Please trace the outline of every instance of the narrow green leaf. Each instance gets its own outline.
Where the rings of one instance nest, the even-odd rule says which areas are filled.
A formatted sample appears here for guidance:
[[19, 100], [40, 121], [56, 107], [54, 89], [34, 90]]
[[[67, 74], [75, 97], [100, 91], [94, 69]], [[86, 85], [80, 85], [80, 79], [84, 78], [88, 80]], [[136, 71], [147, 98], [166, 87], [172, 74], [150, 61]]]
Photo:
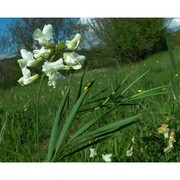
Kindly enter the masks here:
[[119, 104], [116, 105], [112, 108], [103, 114], [94, 119], [90, 121], [84, 125], [77, 131], [75, 133], [69, 140], [67, 144], [74, 140], [75, 139], [90, 128], [105, 116], [111, 112], [119, 106], [121, 105]]
[[[134, 100], [140, 99], [153, 96], [166, 94], [171, 92], [169, 91], [162, 91], [162, 89], [163, 88], [167, 88], [171, 86], [169, 85], [165, 85], [167, 86], [163, 86], [151, 89], [138, 94], [136, 94], [132, 96], [127, 98], [125, 101]], [[160, 90], [161, 90], [159, 93], [159, 91], [157, 92], [155, 91]]]
[[115, 130], [119, 129], [121, 127], [133, 122], [135, 120], [141, 116], [142, 116], [142, 114], [138, 114], [138, 115], [133, 116], [122, 120], [111, 123], [95, 130], [89, 133], [82, 137], [83, 138], [88, 137], [86, 136], [91, 136], [93, 138], [97, 138], [99, 136], [104, 134], [105, 133], [110, 133]]
[[55, 154], [57, 154], [57, 152], [61, 149], [66, 137], [67, 137], [68, 133], [70, 130], [72, 124], [75, 118], [82, 103], [84, 99], [88, 93], [90, 89], [89, 87], [79, 98], [73, 107], [61, 131], [60, 135], [58, 139], [58, 141], [56, 145], [56, 150]]
[[149, 72], [149, 70], [147, 71], [138, 78], [125, 89], [121, 94], [122, 95], [128, 90], [138, 81], [143, 77]]
[[121, 87], [123, 85], [132, 73], [128, 73], [130, 74], [121, 82]]
[[[65, 155], [64, 158], [69, 156], [80, 151], [98, 143], [99, 143], [105, 140], [111, 139], [118, 136], [118, 135], [114, 134], [124, 128], [129, 126], [139, 121], [136, 119], [138, 118], [143, 114], [138, 114], [140, 115], [136, 115], [117, 122], [112, 123], [101, 128], [91, 132], [84, 136], [81, 136], [83, 137], [77, 139], [77, 143], [76, 143], [68, 148], [66, 149], [70, 151], [70, 152]], [[72, 151], [69, 150], [73, 149], [72, 150]]]
[[107, 91], [108, 88], [106, 88], [100, 91], [100, 92], [95, 95], [90, 98], [93, 99], [103, 93]]
[[69, 94], [70, 88], [68, 88], [63, 98], [64, 99], [62, 99], [57, 112], [56, 115], [56, 116], [53, 123], [51, 134], [49, 142], [48, 149], [47, 161], [51, 161], [55, 148], [56, 143], [58, 138], [58, 129], [62, 118], [61, 118], [63, 110], [67, 100]]
[[78, 94], [76, 100], [76, 102], [79, 98], [81, 94], [83, 86], [84, 79], [87, 69], [86, 67], [85, 71], [84, 71], [82, 76], [81, 79], [79, 87]]

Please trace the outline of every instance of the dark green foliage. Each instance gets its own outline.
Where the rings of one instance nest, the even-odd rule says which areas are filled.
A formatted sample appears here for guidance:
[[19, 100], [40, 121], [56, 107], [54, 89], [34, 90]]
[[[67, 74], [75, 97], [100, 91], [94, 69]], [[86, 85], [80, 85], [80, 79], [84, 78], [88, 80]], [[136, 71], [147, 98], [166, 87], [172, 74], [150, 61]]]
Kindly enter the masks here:
[[0, 63], [0, 88], [3, 89], [17, 85], [17, 79], [19, 79], [22, 75], [21, 76], [21, 71], [18, 64], [16, 59], [12, 58], [11, 59], [1, 60]]
[[164, 20], [161, 18], [105, 18], [95, 19], [91, 26], [95, 31], [97, 35], [103, 42], [107, 44], [107, 49], [109, 54], [111, 54], [116, 57], [119, 62], [135, 62], [141, 60], [150, 55], [156, 52], [161, 51], [167, 49], [164, 34], [165, 27], [163, 25]]

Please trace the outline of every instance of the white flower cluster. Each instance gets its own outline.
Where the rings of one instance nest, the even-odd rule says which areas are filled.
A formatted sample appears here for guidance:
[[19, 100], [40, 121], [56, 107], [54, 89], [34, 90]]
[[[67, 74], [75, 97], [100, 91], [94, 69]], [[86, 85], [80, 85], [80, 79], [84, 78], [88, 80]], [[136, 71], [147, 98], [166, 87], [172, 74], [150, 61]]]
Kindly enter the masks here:
[[[41, 62], [43, 62], [42, 68], [42, 72], [44, 72], [49, 79], [48, 85], [51, 86], [56, 87], [57, 80], [62, 80], [66, 78], [58, 71], [63, 70], [68, 70], [72, 69], [77, 70], [81, 68], [86, 58], [85, 56], [77, 54], [74, 51], [78, 46], [80, 42], [81, 38], [81, 34], [76, 34], [74, 38], [71, 40], [66, 40], [65, 45], [58, 41], [58, 45], [56, 46], [53, 42], [53, 40], [52, 25], [48, 24], [49, 25], [45, 25], [42, 31], [39, 28], [34, 31], [33, 35], [33, 39], [37, 41], [41, 47], [41, 48], [37, 50], [33, 50], [33, 52], [28, 51], [24, 49], [21, 49], [20, 54], [21, 52], [22, 59], [17, 60], [22, 71], [23, 77], [22, 77], [18, 80], [19, 84], [23, 86], [29, 84], [38, 78], [39, 76], [40, 75], [36, 74], [32, 76], [29, 68], [27, 67], [35, 67]], [[64, 56], [63, 57], [55, 61], [52, 57], [60, 52], [67, 49], [71, 51], [72, 52], [64, 52], [62, 56]]]
[[[112, 160], [111, 161], [112, 155], [113, 154], [102, 154], [102, 157], [105, 162], [111, 162]], [[97, 154], [97, 152], [94, 148], [90, 148], [90, 158], [94, 158]]]

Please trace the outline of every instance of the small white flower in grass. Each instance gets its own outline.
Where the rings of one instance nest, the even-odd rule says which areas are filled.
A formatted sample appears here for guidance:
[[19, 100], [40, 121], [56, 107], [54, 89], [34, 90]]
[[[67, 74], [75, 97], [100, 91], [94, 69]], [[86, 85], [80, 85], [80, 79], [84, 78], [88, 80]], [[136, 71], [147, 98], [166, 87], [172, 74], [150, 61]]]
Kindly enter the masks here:
[[176, 142], [175, 135], [175, 131], [171, 131], [169, 138], [169, 142], [173, 143]]
[[106, 155], [102, 154], [102, 157], [105, 162], [111, 162], [111, 160], [112, 154], [104, 154]]
[[49, 86], [53, 86], [55, 89], [56, 85], [57, 80], [63, 80], [66, 78], [60, 74], [62, 73], [57, 72], [59, 71], [57, 70], [68, 69], [68, 67], [63, 64], [63, 61], [61, 57], [60, 59], [54, 62], [45, 62], [43, 66], [42, 65], [42, 70], [46, 75], [47, 76], [49, 77], [49, 81], [48, 84]]
[[65, 44], [69, 50], [73, 50], [77, 48], [79, 44], [81, 39], [81, 35], [77, 33], [73, 39], [71, 40], [66, 40], [66, 43]]
[[83, 67], [81, 66], [83, 65], [86, 58], [86, 57], [82, 55], [78, 55], [77, 53], [73, 52], [71, 53], [65, 53], [63, 54], [64, 60], [67, 65], [71, 67], [75, 70], [77, 70]]
[[128, 157], [132, 156], [133, 152], [133, 145], [128, 151], [127, 149], [126, 156]]
[[96, 150], [94, 148], [90, 148], [90, 157], [94, 158], [97, 154]]
[[22, 76], [18, 81], [18, 83], [22, 86], [27, 85], [31, 83], [36, 80], [39, 76], [40, 75], [36, 74], [32, 76], [31, 77], [31, 73], [30, 70], [25, 67], [23, 68], [22, 69], [23, 78]]
[[34, 67], [40, 62], [38, 60], [34, 59], [33, 54], [32, 52], [31, 54], [31, 52], [24, 49], [20, 49], [22, 50], [20, 52], [23, 59], [19, 59], [18, 62], [21, 69], [28, 66], [29, 67]]
[[165, 148], [164, 149], [164, 153], [168, 153], [174, 148], [173, 143], [169, 143], [167, 147]]
[[47, 58], [48, 58], [51, 52], [51, 50], [50, 49], [46, 49], [43, 47], [42, 46], [40, 50], [33, 50], [34, 56], [36, 58], [42, 57]]
[[175, 136], [175, 132], [173, 131], [171, 131], [169, 138], [168, 145], [164, 150], [165, 153], [169, 153], [174, 147], [173, 145], [176, 141]]
[[39, 28], [34, 31], [33, 35], [33, 39], [38, 41], [41, 46], [43, 46], [48, 47], [54, 45], [49, 41], [53, 39], [52, 29], [52, 25], [48, 24], [49, 25], [45, 25], [42, 31], [39, 29]]

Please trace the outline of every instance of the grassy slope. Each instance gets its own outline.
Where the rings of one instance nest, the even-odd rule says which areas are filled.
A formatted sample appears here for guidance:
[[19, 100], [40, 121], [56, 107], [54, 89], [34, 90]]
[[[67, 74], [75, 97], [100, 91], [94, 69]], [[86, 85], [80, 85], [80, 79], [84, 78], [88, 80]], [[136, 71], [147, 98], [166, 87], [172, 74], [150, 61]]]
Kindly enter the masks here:
[[[121, 119], [138, 113], [142, 111], [145, 112], [143, 122], [138, 125], [133, 126], [130, 133], [126, 131], [123, 132], [126, 136], [121, 137], [115, 141], [111, 140], [103, 144], [101, 148], [99, 146], [99, 152], [103, 153], [106, 152], [113, 152], [115, 161], [129, 161], [125, 154], [131, 143], [132, 134], [136, 137], [137, 148], [144, 147], [144, 153], [149, 153], [151, 156], [144, 155], [144, 160], [142, 154], [134, 156], [130, 161], [158, 161], [158, 157], [154, 153], [153, 148], [155, 148], [153, 143], [146, 147], [141, 138], [155, 134], [158, 136], [157, 129], [162, 123], [167, 123], [166, 118], [173, 118], [176, 122], [180, 116], [178, 109], [179, 97], [180, 94], [179, 89], [179, 80], [180, 76], [176, 77], [175, 75], [180, 71], [172, 69], [168, 52], [162, 52], [152, 56], [145, 60], [139, 63], [123, 66], [122, 69], [111, 69], [105, 72], [99, 72], [89, 71], [86, 77], [86, 84], [93, 79], [95, 79], [95, 84], [90, 94], [92, 94], [107, 87], [111, 90], [115, 89], [116, 85], [120, 82], [130, 73], [132, 73], [127, 84], [132, 82], [139, 76], [149, 69], [150, 71], [147, 75], [130, 90], [130, 93], [136, 93], [137, 89], [147, 90], [158, 86], [170, 84], [172, 85], [172, 89], [177, 99], [178, 100], [174, 101], [172, 94], [155, 97], [139, 101], [139, 110], [136, 108], [123, 108], [118, 110], [119, 112], [115, 111], [112, 115], [107, 117], [104, 121], [105, 122]], [[33, 122], [35, 118], [38, 88], [38, 81], [33, 84], [25, 87], [16, 86], [7, 90], [0, 90], [1, 126], [2, 127], [5, 120], [12, 121], [8, 126], [14, 131], [14, 127], [16, 129], [12, 136], [11, 132], [7, 133], [7, 127], [5, 137], [9, 140], [5, 142], [6, 149], [2, 150], [2, 154], [7, 158], [0, 160], [5, 161], [35, 161], [36, 153], [32, 157], [32, 152], [36, 152], [36, 147], [37, 146], [32, 146], [34, 137]], [[44, 81], [42, 91], [40, 105], [40, 115], [42, 132], [41, 130], [42, 145], [45, 152], [46, 144], [46, 140], [50, 134], [52, 120], [54, 116], [59, 102], [69, 82], [69, 77], [67, 77], [67, 81], [59, 83], [57, 90], [47, 86], [47, 80]], [[73, 92], [77, 92], [77, 90], [80, 78], [78, 75], [74, 75], [72, 79], [71, 100], [72, 103], [75, 99]], [[86, 154], [89, 152], [74, 156], [68, 161], [89, 161], [89, 160]], [[177, 47], [175, 50], [175, 58], [177, 67], [180, 66], [178, 59], [180, 56], [180, 51]], [[169, 161], [177, 161], [176, 156], [174, 157], [170, 157]], [[19, 144], [24, 144], [24, 149], [19, 149]], [[12, 146], [13, 140], [17, 141], [16, 146]], [[74, 125], [74, 129], [78, 127], [82, 122]], [[160, 161], [167, 161], [167, 159], [163, 159]], [[161, 148], [156, 143], [157, 148]], [[24, 134], [26, 138], [23, 140]], [[97, 161], [101, 161], [101, 159], [97, 159]], [[92, 115], [97, 117], [97, 114]], [[83, 120], [88, 120], [89, 117]], [[151, 152], [147, 149], [152, 149]], [[136, 153], [138, 154], [139, 149]]]
[[[127, 75], [132, 74], [125, 85], [129, 84], [142, 74], [148, 70], [150, 70], [148, 74], [132, 88], [131, 88], [129, 93], [137, 93], [137, 89], [147, 90], [158, 86], [171, 84], [173, 93], [166, 95], [149, 98], [137, 102], [139, 106], [133, 107], [127, 107], [120, 108], [112, 113], [111, 116], [107, 116], [103, 121], [104, 124], [143, 112], [144, 114], [141, 122], [123, 131], [119, 138], [107, 141], [95, 147], [98, 151], [99, 154], [106, 153], [113, 153], [114, 161], [141, 161], [145, 162], [158, 161], [180, 161], [179, 156], [180, 158], [180, 142], [178, 141], [180, 125], [179, 123], [180, 115], [179, 111], [180, 95], [180, 69], [179, 71], [180, 63], [179, 59], [180, 55], [180, 48], [174, 48], [174, 55], [177, 69], [173, 69], [168, 52], [163, 52], [155, 54], [143, 61], [133, 64], [125, 65], [119, 69], [116, 68], [110, 69], [105, 72], [93, 71], [89, 71], [85, 79], [85, 84], [95, 79], [95, 84], [90, 93], [90, 96], [108, 87], [110, 91], [114, 90], [118, 83], [122, 81]], [[36, 82], [26, 87], [15, 86], [7, 89], [0, 89], [0, 125], [1, 129], [0, 134], [0, 142], [1, 154], [0, 161], [37, 161], [37, 146], [35, 143], [35, 134], [34, 122], [36, 114], [37, 95], [38, 93], [39, 81]], [[67, 81], [61, 82], [56, 89], [47, 86], [47, 80], [44, 81], [40, 99], [41, 139], [42, 156], [45, 156], [47, 146], [47, 142], [51, 129], [51, 125], [58, 105], [69, 83], [70, 76], [67, 76]], [[166, 147], [166, 143], [163, 138], [163, 136], [157, 133], [157, 128], [164, 123], [168, 123], [172, 129], [176, 131], [177, 136], [177, 141], [174, 149], [172, 153], [164, 156], [162, 152], [164, 147]], [[78, 87], [80, 79], [79, 73], [72, 76], [72, 84], [70, 100], [70, 104], [75, 100], [74, 93], [78, 91]], [[89, 150], [85, 150], [69, 159], [66, 161], [91, 161], [89, 158]], [[101, 113], [103, 112], [101, 111], [86, 117], [74, 125], [75, 130], [85, 122]], [[133, 145], [134, 149], [134, 154], [131, 158], [126, 157], [126, 151]], [[105, 56], [102, 60], [101, 67], [103, 67], [103, 63], [107, 61]], [[101, 155], [94, 160], [97, 161], [102, 161]], [[131, 140], [134, 135], [135, 139], [135, 144], [133, 144]]]

